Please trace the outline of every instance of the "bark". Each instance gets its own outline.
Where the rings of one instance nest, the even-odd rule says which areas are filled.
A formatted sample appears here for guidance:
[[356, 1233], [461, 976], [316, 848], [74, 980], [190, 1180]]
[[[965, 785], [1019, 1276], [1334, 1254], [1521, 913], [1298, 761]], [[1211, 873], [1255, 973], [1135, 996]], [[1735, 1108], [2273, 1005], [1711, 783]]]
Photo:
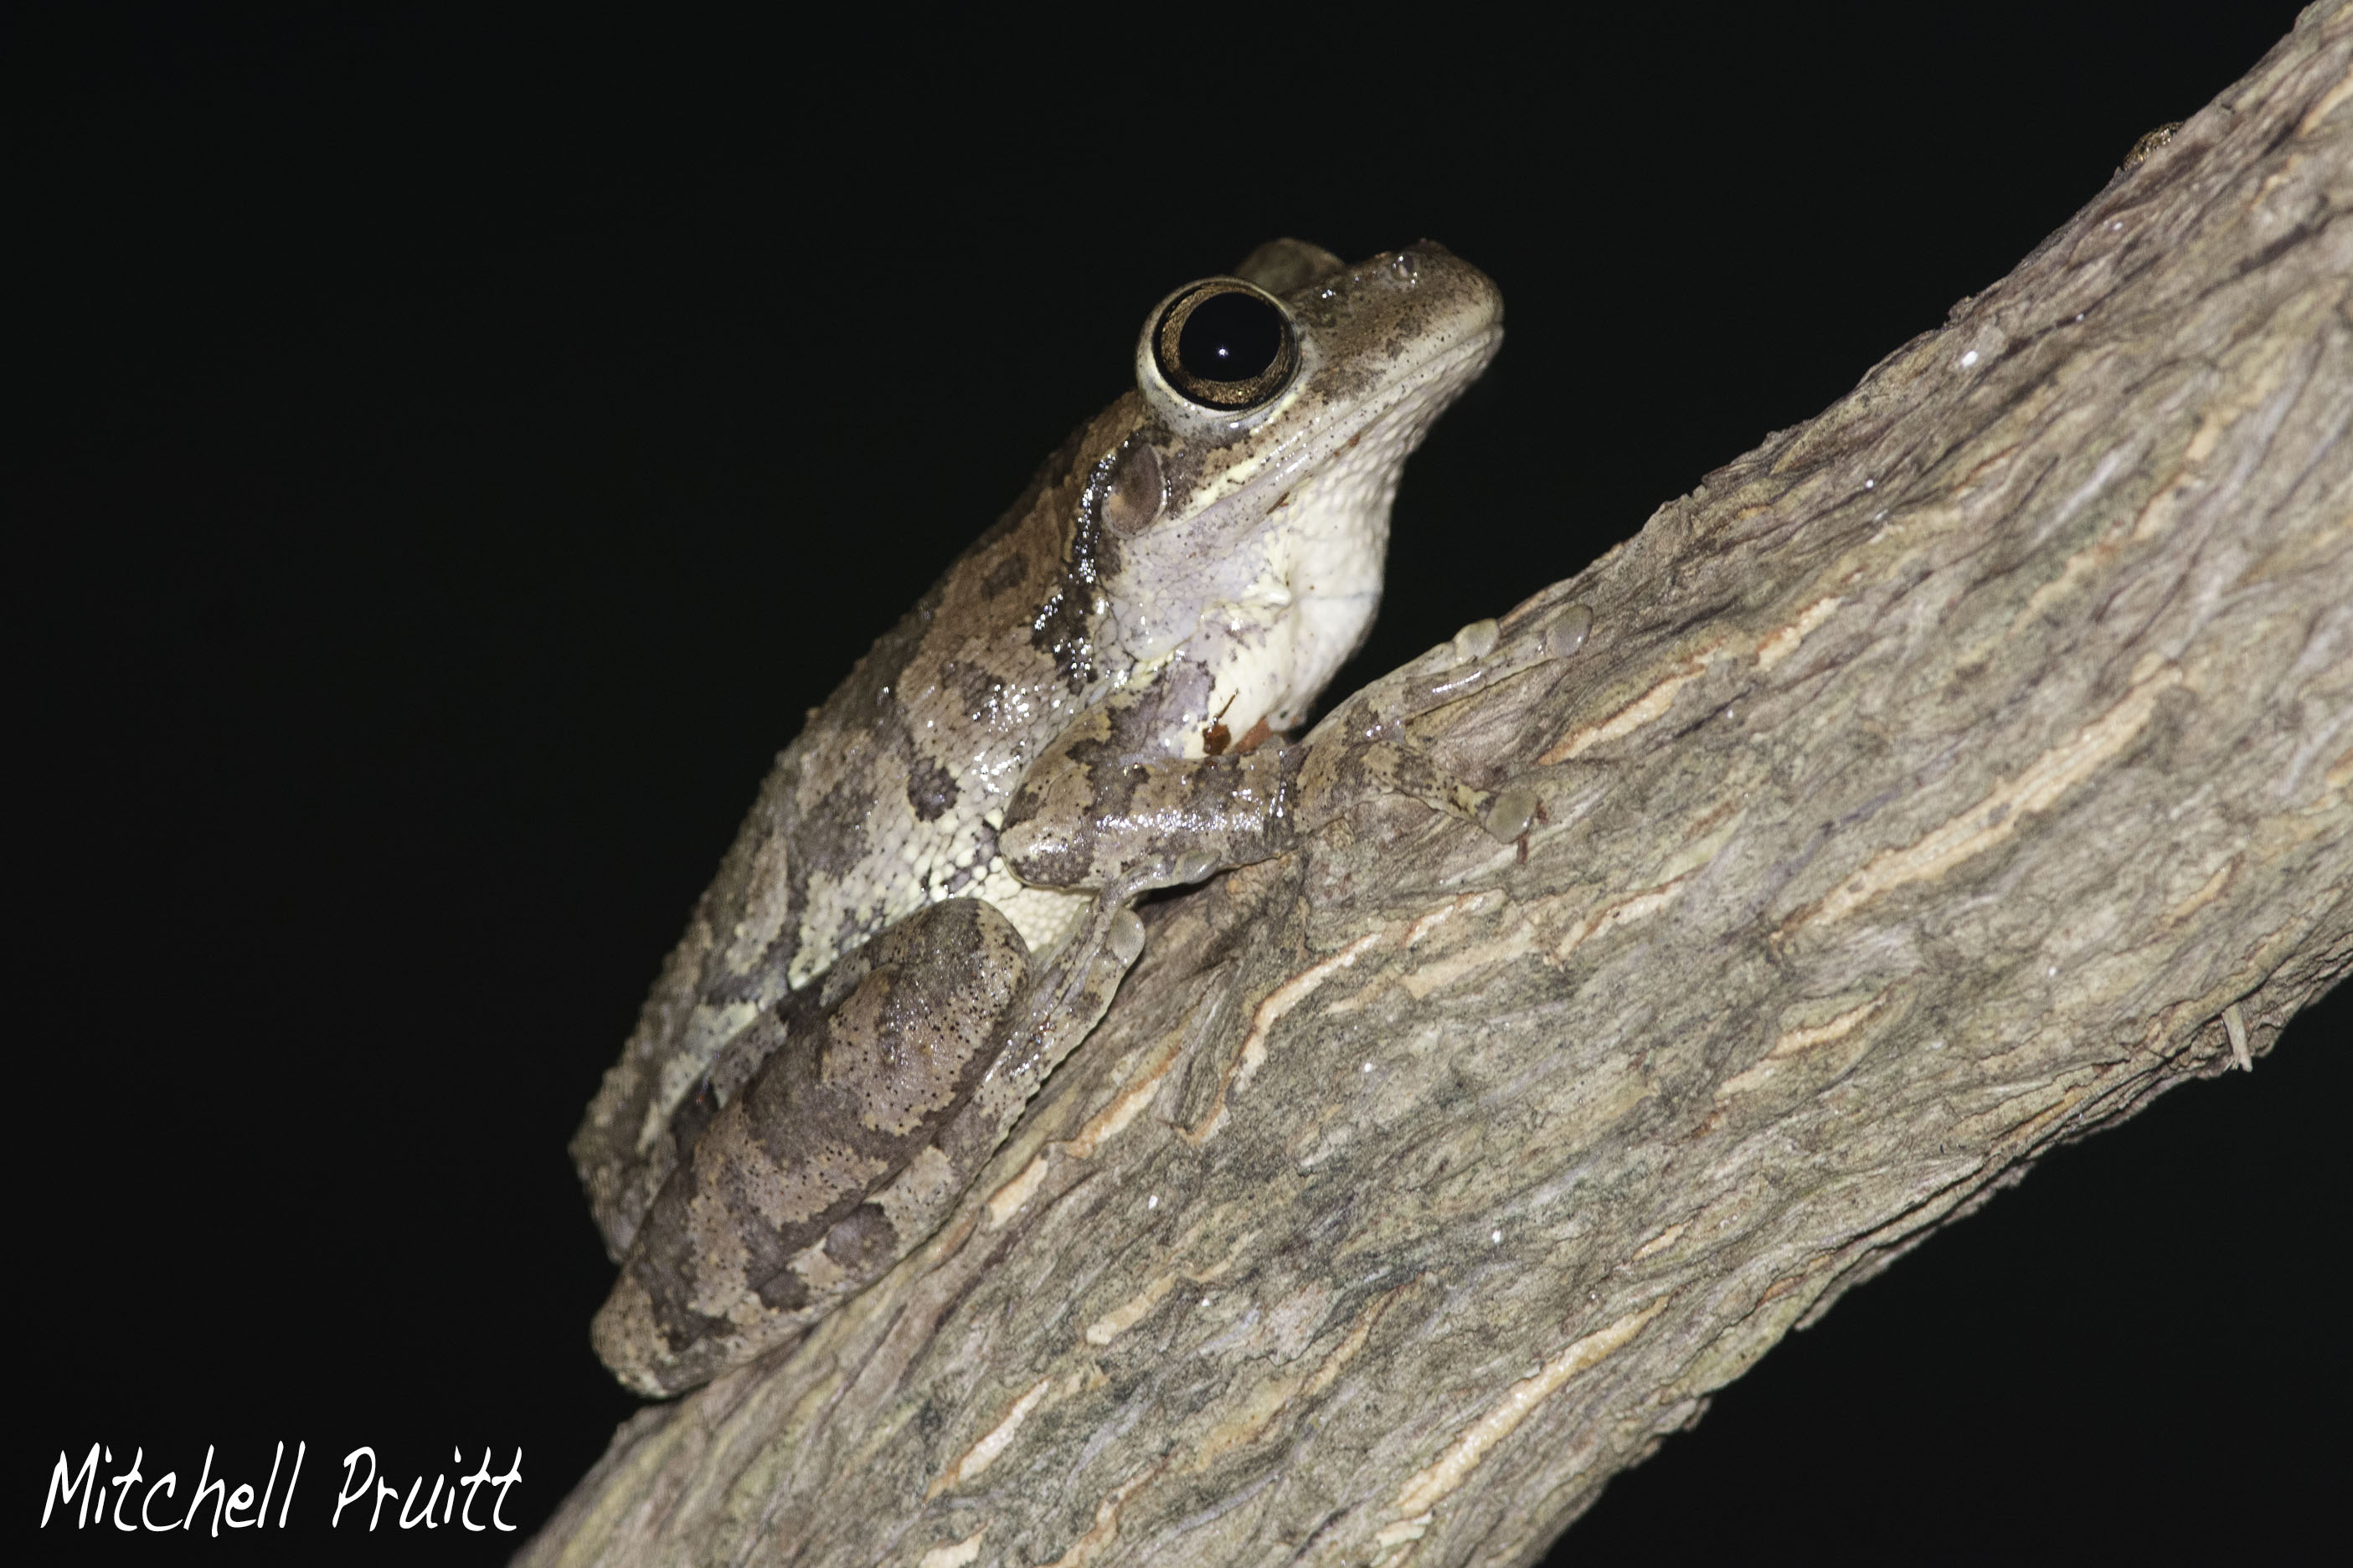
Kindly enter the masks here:
[[[1504, 618], [1505, 636], [1580, 603], [1593, 616], [1586, 647], [1418, 721], [1419, 737], [1476, 784], [1535, 787], [1546, 808], [1520, 851], [1407, 799], [1363, 806], [1292, 855], [1151, 907], [1147, 952], [1098, 1034], [1062, 1068], [939, 1237], [792, 1350], [631, 1419], [522, 1561], [847, 1563], [1523, 1562], [1788, 1331], [2064, 1141], [2129, 1114], [2170, 1085], [2248, 1062], [2353, 962], [2353, 7], [2316, 5], [2270, 56], [1998, 283], [1871, 371], [1850, 396], [1661, 509], [1635, 540]], [[1344, 735], [1361, 695], [1317, 731]]]

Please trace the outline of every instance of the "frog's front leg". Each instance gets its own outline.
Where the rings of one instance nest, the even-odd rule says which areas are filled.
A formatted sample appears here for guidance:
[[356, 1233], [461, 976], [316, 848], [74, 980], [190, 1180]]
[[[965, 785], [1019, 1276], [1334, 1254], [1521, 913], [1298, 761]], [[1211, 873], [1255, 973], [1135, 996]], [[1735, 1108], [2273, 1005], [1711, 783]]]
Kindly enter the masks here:
[[1033, 886], [1103, 889], [1095, 926], [1102, 927], [1110, 910], [1151, 889], [1200, 880], [1218, 870], [1264, 859], [1291, 848], [1302, 833], [1373, 796], [1403, 795], [1477, 826], [1505, 844], [1525, 834], [1540, 806], [1532, 790], [1474, 788], [1429, 752], [1406, 729], [1406, 721], [1457, 702], [1497, 681], [1567, 658], [1583, 646], [1590, 614], [1576, 605], [1507, 641], [1493, 621], [1476, 623], [1373, 690], [1352, 723], [1304, 743], [1276, 742], [1242, 752], [1188, 758], [1168, 756], [1165, 737], [1185, 731], [1166, 711], [1183, 700], [1154, 689], [1099, 704], [1067, 729], [1036, 761], [1009, 803], [997, 843], [1010, 870]]
[[1008, 868], [1025, 882], [1042, 887], [1102, 889], [1106, 900], [1121, 903], [1152, 889], [1201, 880], [1217, 870], [1264, 859], [1291, 847], [1296, 832], [1289, 808], [1292, 783], [1303, 755], [1297, 747], [1274, 744], [1247, 753], [1187, 758], [1156, 757], [1121, 742], [1115, 711], [1103, 705], [1071, 727], [1033, 766], [1009, 803], [997, 843]]

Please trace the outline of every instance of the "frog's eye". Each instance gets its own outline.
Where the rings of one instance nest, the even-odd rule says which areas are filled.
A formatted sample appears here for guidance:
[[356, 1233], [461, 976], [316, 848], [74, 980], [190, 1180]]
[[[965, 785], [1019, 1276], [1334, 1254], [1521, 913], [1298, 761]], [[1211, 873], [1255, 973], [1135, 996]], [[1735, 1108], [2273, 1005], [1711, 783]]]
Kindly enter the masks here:
[[1149, 335], [1154, 363], [1171, 389], [1193, 404], [1221, 413], [1245, 412], [1271, 401], [1289, 384], [1299, 364], [1298, 341], [1288, 314], [1271, 295], [1239, 279], [1222, 278], [1202, 281], [1177, 292], [1161, 310]]

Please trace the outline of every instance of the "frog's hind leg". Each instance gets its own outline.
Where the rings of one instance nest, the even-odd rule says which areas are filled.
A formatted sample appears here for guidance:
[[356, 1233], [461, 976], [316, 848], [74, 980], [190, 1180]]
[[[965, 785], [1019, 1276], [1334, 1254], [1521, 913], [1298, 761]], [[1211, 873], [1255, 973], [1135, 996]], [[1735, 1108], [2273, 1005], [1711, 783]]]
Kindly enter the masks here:
[[712, 1114], [653, 1202], [594, 1331], [597, 1352], [626, 1384], [652, 1395], [671, 1394], [787, 1341], [910, 1252], [939, 1224], [1042, 1078], [1042, 1070], [1007, 1073], [1005, 1057], [1029, 1048], [1028, 1004], [1039, 976], [1018, 930], [990, 904], [960, 898], [918, 910], [843, 958], [828, 983], [791, 994], [761, 1021], [779, 1037], [737, 1092]]

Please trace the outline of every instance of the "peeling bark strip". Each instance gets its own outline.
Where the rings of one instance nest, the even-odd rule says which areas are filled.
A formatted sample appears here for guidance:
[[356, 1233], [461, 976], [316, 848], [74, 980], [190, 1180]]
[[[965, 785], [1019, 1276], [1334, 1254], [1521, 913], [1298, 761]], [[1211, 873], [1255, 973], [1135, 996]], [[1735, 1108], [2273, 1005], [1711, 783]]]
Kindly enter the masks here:
[[[1532, 786], [1547, 808], [1518, 852], [1415, 801], [1377, 801], [1335, 823], [1300, 851], [1161, 906], [1143, 964], [937, 1237], [789, 1352], [632, 1419], [523, 1561], [1061, 1563], [1528, 1561], [1622, 1468], [1798, 1323], [2033, 1157], [2187, 1079], [2252, 1063], [2353, 953], [2353, 12], [2330, 4], [1943, 329], [1903, 347], [1824, 416], [1719, 471], [1603, 562], [1505, 617], [1504, 634], [1577, 601], [1592, 611], [1587, 647], [1415, 723], [1418, 737], [1483, 787]], [[1321, 743], [1340, 744], [1379, 686], [1335, 715]]]

